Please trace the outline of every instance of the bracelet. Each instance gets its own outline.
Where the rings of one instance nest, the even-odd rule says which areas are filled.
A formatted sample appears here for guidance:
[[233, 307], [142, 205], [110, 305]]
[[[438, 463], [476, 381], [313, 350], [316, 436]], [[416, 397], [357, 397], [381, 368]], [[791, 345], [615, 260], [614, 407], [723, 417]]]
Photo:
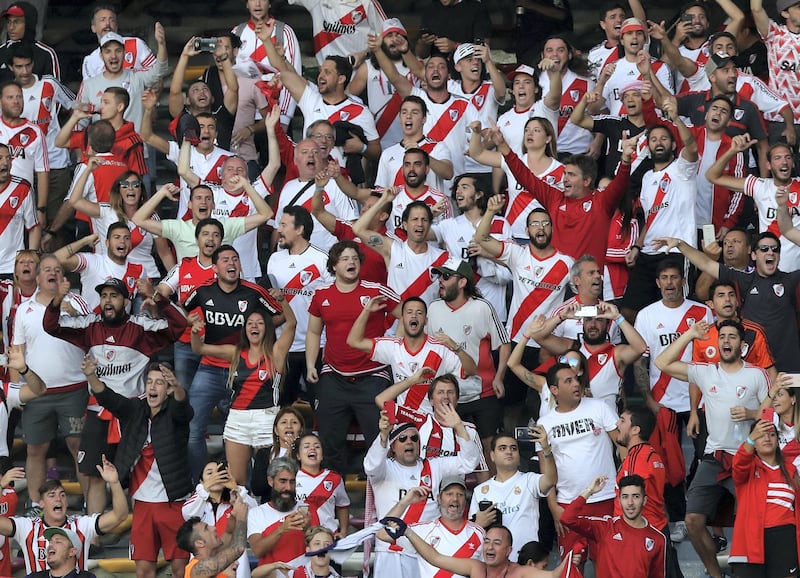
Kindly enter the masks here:
[[623, 315], [620, 315], [619, 317], [613, 320], [613, 322], [617, 327], [621, 327], [622, 322], [626, 321]]
[[315, 185], [315, 190], [319, 191], [323, 191], [324, 190], [324, 186]]
[[37, 207], [36, 210], [39, 211], [47, 213], [46, 212], [46, 207]]
[[67, 250], [69, 254], [69, 256], [73, 256], [75, 254], [73, 248], [72, 249], [72, 244], [68, 244], [66, 247]]
[[546, 453], [544, 452], [542, 452], [542, 457], [547, 458], [552, 458], [553, 456], [553, 455], [552, 451], [550, 451]]
[[24, 371], [19, 371], [19, 374], [22, 375], [26, 375], [29, 371], [29, 366], [26, 364]]
[[745, 441], [747, 443], [753, 446], [755, 446], [755, 441], [750, 438], [750, 436], [748, 436]]
[[642, 247], [638, 245], [634, 244], [635, 245], [632, 245], [631, 249], [636, 249], [641, 252], [642, 251]]
[[365, 142], [362, 146], [361, 153], [359, 154], [364, 155], [367, 149], [368, 148], [366, 143]]
[[462, 344], [457, 344], [456, 348], [452, 350], [455, 353], [457, 353], [463, 350], [463, 347], [460, 345]]
[[251, 136], [254, 135], [254, 131], [252, 127], [249, 125], [245, 128], [247, 128]]

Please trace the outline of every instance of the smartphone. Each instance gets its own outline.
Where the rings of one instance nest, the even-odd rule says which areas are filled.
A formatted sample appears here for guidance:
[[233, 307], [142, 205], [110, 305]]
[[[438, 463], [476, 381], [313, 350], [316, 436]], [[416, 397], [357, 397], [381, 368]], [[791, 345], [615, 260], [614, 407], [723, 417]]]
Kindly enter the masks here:
[[515, 427], [515, 439], [521, 442], [534, 443], [533, 433], [527, 425], [522, 427]]
[[309, 506], [304, 504], [303, 505], [299, 505], [298, 510], [300, 512], [305, 516], [308, 516], [309, 512]]
[[691, 14], [682, 14], [679, 21], [683, 22], [692, 23], [693, 21], [693, 15]]
[[476, 45], [485, 45], [485, 40], [482, 38], [476, 38], [473, 40], [473, 44]]
[[489, 509], [493, 504], [494, 503], [488, 500], [481, 500], [478, 504], [479, 507], [479, 511], [485, 511]]
[[397, 408], [396, 405], [396, 401], [390, 401], [384, 401], [383, 408], [391, 425], [395, 425], [397, 422], [397, 417], [396, 412]]
[[705, 247], [709, 247], [712, 243], [716, 242], [716, 235], [715, 226], [712, 224], [706, 224], [702, 226], [703, 243]]
[[194, 43], [194, 50], [201, 52], [212, 52], [216, 49], [217, 39], [215, 38], [197, 38]]
[[574, 313], [575, 317], [597, 317], [598, 313], [598, 307], [595, 305], [583, 305]]

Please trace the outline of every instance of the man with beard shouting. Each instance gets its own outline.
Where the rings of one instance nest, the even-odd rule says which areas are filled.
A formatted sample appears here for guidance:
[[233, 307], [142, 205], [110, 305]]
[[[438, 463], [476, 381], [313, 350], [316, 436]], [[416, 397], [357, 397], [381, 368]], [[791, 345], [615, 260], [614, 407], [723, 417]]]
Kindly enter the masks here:
[[270, 501], [255, 508], [250, 512], [247, 523], [248, 540], [255, 555], [259, 557], [258, 566], [275, 562], [284, 562], [292, 566], [298, 566], [302, 564], [305, 551], [304, 531], [309, 527], [311, 519], [306, 504], [298, 504], [295, 491], [298, 466], [293, 460], [287, 457], [279, 457], [270, 462], [267, 472], [267, 481], [272, 490]]

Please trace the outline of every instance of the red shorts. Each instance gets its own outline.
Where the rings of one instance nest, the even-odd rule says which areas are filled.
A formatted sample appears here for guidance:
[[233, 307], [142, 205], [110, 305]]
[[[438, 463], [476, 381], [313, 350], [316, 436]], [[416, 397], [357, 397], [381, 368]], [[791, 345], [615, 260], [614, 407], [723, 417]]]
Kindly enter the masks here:
[[176, 541], [176, 533], [184, 521], [182, 513], [183, 502], [154, 503], [138, 501], [134, 501], [132, 524], [130, 538], [130, 559], [157, 562], [159, 549], [163, 550], [164, 556], [167, 560], [180, 559], [189, 559], [189, 553], [178, 547]]
[[[574, 549], [576, 553], [581, 552], [588, 544], [588, 550], [589, 558], [595, 560], [598, 546], [596, 542], [585, 537], [570, 529], [565, 537], [559, 536], [558, 540], [560, 557], [562, 558], [569, 550]], [[614, 508], [614, 498], [594, 503], [588, 503], [583, 506], [581, 510], [581, 515], [596, 517], [613, 516]], [[563, 509], [569, 504], [563, 503], [558, 503]], [[585, 556], [581, 559], [585, 562]]]

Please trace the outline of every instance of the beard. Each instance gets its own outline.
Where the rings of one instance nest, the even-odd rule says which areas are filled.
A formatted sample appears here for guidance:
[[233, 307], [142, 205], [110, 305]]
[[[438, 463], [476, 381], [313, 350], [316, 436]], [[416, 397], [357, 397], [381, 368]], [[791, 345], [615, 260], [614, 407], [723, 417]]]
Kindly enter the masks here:
[[287, 495], [282, 493], [273, 496], [271, 500], [272, 506], [277, 510], [281, 512], [289, 512], [297, 503], [295, 494]]

